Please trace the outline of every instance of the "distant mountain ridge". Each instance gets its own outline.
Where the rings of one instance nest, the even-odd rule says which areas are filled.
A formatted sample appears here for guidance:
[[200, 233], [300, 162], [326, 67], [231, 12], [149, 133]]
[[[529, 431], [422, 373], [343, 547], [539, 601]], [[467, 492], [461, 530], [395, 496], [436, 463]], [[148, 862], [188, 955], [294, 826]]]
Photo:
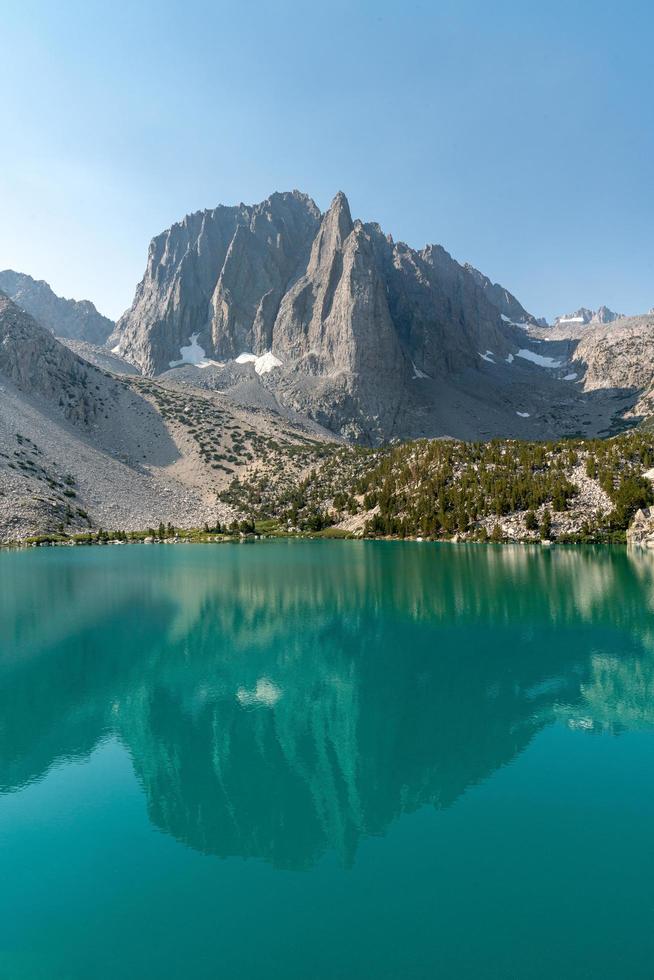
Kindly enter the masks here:
[[595, 325], [612, 323], [617, 320], [626, 318], [624, 314], [615, 312], [603, 304], [595, 311], [583, 307], [572, 313], [562, 315], [555, 317], [554, 326], [562, 326], [567, 324], [574, 325], [584, 325], [591, 324]]
[[56, 295], [47, 282], [35, 279], [29, 275], [11, 270], [0, 271], [0, 289], [22, 309], [33, 317], [44, 327], [57, 337], [84, 341], [98, 345], [103, 345], [113, 330], [115, 325], [113, 321], [99, 313], [93, 303], [87, 300], [66, 299]]

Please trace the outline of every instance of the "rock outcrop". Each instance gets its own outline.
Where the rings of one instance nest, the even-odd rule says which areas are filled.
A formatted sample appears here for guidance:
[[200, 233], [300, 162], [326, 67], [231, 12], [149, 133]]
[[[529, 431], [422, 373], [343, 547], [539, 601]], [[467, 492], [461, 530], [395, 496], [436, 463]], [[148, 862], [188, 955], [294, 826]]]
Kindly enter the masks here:
[[11, 270], [0, 271], [0, 289], [21, 308], [57, 337], [82, 341], [98, 345], [103, 345], [116, 326], [113, 321], [99, 313], [93, 303], [87, 300], [78, 301], [57, 296], [45, 281], [33, 279], [31, 276]]
[[635, 547], [654, 548], [654, 509], [650, 508], [644, 508], [637, 511], [627, 532], [627, 543]]

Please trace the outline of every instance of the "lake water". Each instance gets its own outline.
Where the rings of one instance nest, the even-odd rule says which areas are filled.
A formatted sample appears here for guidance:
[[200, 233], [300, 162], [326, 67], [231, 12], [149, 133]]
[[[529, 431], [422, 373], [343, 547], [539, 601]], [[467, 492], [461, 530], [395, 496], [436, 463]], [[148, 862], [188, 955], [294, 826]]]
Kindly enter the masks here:
[[130, 978], [321, 978], [652, 978], [654, 974], [654, 557], [613, 549], [288, 541], [246, 545], [54, 549], [0, 554], [0, 977], [4, 980], [110, 980]]

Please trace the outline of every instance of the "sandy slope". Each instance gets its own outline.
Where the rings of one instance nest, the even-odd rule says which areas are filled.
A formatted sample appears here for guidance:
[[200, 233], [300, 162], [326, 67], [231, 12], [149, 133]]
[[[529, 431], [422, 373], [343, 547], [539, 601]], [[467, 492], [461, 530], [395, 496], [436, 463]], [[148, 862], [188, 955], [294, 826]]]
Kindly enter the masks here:
[[124, 382], [104, 379], [116, 387], [111, 408], [86, 429], [64, 419], [48, 400], [23, 393], [8, 381], [0, 381], [0, 540], [11, 540], [64, 527], [71, 531], [101, 526], [112, 529], [137, 530], [169, 521], [179, 527], [195, 527], [233, 519], [234, 514], [216, 495], [237, 475], [278, 454], [272, 447], [281, 439], [300, 446], [310, 434], [267, 411], [251, 412], [226, 404], [219, 394], [183, 391], [158, 383], [134, 378]]

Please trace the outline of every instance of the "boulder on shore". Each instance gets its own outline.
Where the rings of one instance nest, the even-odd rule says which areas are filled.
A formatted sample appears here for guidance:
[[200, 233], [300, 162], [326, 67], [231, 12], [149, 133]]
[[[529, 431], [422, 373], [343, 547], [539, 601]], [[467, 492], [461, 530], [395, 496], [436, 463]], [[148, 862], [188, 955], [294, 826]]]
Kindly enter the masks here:
[[630, 526], [627, 531], [627, 543], [634, 546], [643, 547], [654, 548], [654, 508], [642, 508], [637, 511]]

